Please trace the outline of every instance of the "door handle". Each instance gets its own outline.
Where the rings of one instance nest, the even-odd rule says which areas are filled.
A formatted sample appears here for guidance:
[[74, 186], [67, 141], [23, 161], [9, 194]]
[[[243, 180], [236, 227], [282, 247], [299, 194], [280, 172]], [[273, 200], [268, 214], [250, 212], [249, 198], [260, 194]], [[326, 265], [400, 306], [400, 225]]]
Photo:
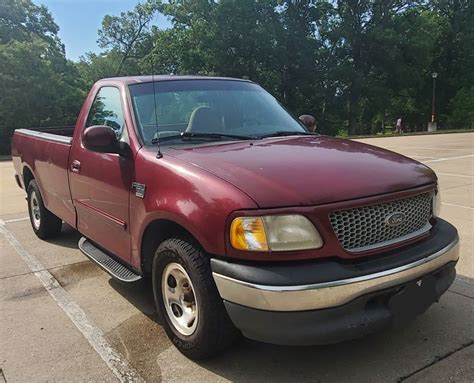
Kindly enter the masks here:
[[81, 165], [80, 161], [76, 160], [72, 161], [72, 162], [70, 167], [72, 172], [77, 173], [79, 173], [80, 169], [80, 165]]

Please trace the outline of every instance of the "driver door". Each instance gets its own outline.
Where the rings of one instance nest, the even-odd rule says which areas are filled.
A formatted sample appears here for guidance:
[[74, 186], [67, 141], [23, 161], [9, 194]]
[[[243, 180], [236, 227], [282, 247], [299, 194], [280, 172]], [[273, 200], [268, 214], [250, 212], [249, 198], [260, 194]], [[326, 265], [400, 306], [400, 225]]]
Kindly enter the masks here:
[[[73, 146], [70, 156], [70, 181], [71, 193], [77, 213], [77, 228], [82, 234], [113, 254], [128, 262], [130, 257], [130, 241], [129, 208], [130, 190], [133, 174], [133, 159], [123, 157], [114, 153], [102, 153], [90, 151], [81, 142]], [[112, 127], [115, 131], [119, 140], [127, 142], [128, 136], [122, 106], [120, 90], [116, 87], [104, 86], [98, 90], [83, 129], [96, 125], [106, 125]]]

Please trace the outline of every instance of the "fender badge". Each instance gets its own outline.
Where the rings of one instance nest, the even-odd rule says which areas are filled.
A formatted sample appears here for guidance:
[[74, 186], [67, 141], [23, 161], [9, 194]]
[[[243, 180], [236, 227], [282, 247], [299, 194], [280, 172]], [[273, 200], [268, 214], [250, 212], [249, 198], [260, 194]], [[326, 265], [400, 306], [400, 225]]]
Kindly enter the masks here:
[[422, 280], [421, 279], [416, 282], [416, 284], [419, 286], [417, 287], [421, 287], [422, 283]]
[[132, 182], [132, 189], [135, 189], [135, 196], [143, 199], [145, 195], [146, 187], [145, 185], [137, 182]]

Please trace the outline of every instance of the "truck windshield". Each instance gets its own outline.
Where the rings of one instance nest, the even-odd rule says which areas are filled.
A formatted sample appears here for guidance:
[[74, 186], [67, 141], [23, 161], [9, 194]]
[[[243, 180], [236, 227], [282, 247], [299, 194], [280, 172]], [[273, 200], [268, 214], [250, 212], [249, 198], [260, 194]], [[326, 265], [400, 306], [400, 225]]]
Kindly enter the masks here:
[[283, 108], [275, 98], [256, 84], [250, 82], [229, 80], [207, 79], [203, 80], [186, 80], [156, 81], [154, 88], [152, 83], [133, 84], [129, 86], [131, 98], [139, 132], [145, 144], [150, 145], [154, 144], [159, 139], [168, 142], [189, 144], [189, 140], [224, 140], [268, 137], [273, 135], [308, 134], [304, 127]]

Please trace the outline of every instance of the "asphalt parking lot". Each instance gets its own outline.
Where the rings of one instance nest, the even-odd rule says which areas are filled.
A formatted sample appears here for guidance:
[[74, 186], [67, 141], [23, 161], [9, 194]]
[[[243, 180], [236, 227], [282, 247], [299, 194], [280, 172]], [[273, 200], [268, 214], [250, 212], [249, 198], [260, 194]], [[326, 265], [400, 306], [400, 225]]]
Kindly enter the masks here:
[[0, 382], [148, 381], [209, 382], [235, 381], [240, 382], [331, 382], [338, 381], [391, 382], [474, 381], [474, 133], [365, 139], [360, 141], [392, 150], [426, 163], [437, 172], [442, 192], [442, 216], [457, 227], [461, 238], [461, 257], [457, 267], [458, 279], [440, 301], [406, 327], [383, 332], [358, 340], [335, 345], [312, 347], [280, 347], [244, 340], [228, 352], [212, 360], [198, 363], [188, 360], [172, 347], [160, 325], [156, 323], [153, 299], [148, 285], [125, 286], [116, 282], [86, 258], [76, 247], [80, 235], [65, 225], [61, 237], [46, 242], [35, 238], [28, 219], [24, 192], [15, 185], [12, 162], [0, 161]]

